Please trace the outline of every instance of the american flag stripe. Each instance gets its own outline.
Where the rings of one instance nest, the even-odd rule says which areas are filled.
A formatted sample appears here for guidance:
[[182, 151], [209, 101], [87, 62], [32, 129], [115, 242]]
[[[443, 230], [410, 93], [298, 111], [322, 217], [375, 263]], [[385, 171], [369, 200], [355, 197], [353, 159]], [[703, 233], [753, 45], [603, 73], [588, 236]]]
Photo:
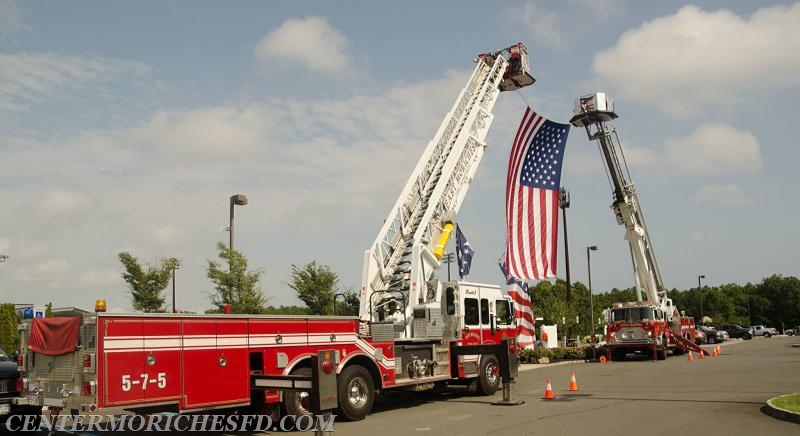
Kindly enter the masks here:
[[[529, 142], [531, 137], [539, 127], [543, 118], [535, 113], [528, 106], [520, 124], [512, 149], [507, 180], [507, 221], [512, 223], [508, 233], [516, 245], [525, 239], [524, 228], [531, 228], [530, 216], [524, 216], [524, 212], [531, 201], [530, 196], [520, 195], [519, 190], [514, 189], [524, 156], [522, 151]], [[519, 256], [520, 250], [513, 250], [513, 254], [507, 263], [513, 272], [523, 268], [523, 264]], [[525, 225], [521, 225], [523, 219], [527, 221]]]
[[559, 181], [564, 147], [567, 137], [569, 125], [555, 123], [527, 108], [524, 114], [514, 140], [509, 161], [506, 195], [507, 247], [507, 265], [512, 276], [528, 279], [544, 279], [556, 276], [557, 218]]

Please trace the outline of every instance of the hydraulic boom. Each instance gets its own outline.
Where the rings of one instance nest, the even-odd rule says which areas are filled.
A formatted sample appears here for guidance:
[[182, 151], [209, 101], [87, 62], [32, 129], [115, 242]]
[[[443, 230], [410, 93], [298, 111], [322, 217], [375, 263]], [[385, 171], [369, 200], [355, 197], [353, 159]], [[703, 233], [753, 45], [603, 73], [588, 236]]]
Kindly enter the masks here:
[[429, 143], [374, 242], [364, 253], [362, 283], [360, 294], [360, 317], [362, 321], [393, 321], [400, 337], [411, 338], [415, 307], [441, 302], [442, 287], [434, 273], [440, 268], [445, 246], [454, 227], [455, 219], [487, 146], [485, 138], [493, 120], [493, 107], [501, 91], [515, 90], [531, 84], [536, 80], [529, 74], [527, 48], [521, 43], [498, 51], [479, 55], [473, 73], [443, 121], [435, 136]]

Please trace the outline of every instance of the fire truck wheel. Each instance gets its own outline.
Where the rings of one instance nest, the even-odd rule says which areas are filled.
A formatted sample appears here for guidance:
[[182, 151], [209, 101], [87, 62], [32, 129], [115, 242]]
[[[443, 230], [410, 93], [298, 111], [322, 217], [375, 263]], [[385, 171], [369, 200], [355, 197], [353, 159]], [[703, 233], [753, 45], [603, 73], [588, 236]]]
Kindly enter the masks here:
[[355, 421], [363, 419], [370, 411], [373, 405], [375, 394], [374, 383], [371, 375], [368, 370], [359, 365], [352, 365], [347, 367], [339, 374], [338, 383], [339, 412], [348, 420]]
[[501, 379], [499, 372], [499, 362], [495, 355], [485, 355], [481, 358], [481, 362], [479, 376], [477, 383], [477, 387], [479, 395], [493, 395], [498, 389], [500, 385]]
[[[310, 397], [307, 392], [287, 391], [284, 394], [284, 404], [286, 409], [287, 415], [293, 415], [298, 417], [304, 415], [312, 416], [313, 415], [310, 409]], [[303, 367], [294, 369], [290, 374], [293, 375], [311, 377], [311, 368]]]
[[667, 338], [662, 338], [662, 345], [657, 351], [657, 360], [665, 360], [667, 359], [668, 351], [668, 345], [666, 339]]

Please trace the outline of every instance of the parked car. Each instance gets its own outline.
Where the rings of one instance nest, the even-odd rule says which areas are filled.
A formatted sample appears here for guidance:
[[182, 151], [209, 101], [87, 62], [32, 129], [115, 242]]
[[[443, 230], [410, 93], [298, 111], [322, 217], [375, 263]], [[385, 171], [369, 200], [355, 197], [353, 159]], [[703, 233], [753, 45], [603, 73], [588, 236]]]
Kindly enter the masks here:
[[16, 361], [0, 347], [0, 421], [4, 421], [13, 411], [12, 399], [20, 394], [17, 389], [17, 381], [20, 375], [18, 369]]
[[770, 336], [779, 334], [775, 328], [767, 327], [763, 325], [756, 325], [751, 327], [751, 332], [752, 336], [763, 336], [767, 338], [772, 337]]
[[727, 332], [731, 338], [739, 338], [743, 339], [748, 340], [752, 338], [752, 334], [749, 328], [746, 328], [739, 325], [731, 324], [724, 324], [718, 328]]
[[721, 330], [717, 330], [713, 327], [709, 326], [698, 326], [697, 329], [703, 332], [706, 336], [707, 343], [711, 344], [722, 343], [725, 339], [725, 333]]
[[698, 328], [700, 327], [696, 327], [695, 330], [694, 342], [698, 345], [705, 344], [709, 343], [708, 342], [706, 335], [703, 331]]
[[800, 326], [795, 326], [794, 328], [788, 329], [784, 332], [784, 334], [789, 336], [800, 335]]

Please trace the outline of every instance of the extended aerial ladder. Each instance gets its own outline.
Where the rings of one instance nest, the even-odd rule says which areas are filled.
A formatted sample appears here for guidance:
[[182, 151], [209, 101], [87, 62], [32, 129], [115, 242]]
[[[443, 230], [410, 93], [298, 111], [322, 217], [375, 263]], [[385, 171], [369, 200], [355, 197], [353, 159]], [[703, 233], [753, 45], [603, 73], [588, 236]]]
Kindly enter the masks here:
[[581, 97], [576, 102], [574, 114], [570, 122], [577, 127], [584, 127], [590, 140], [597, 140], [605, 162], [606, 169], [613, 191], [613, 200], [611, 205], [618, 223], [626, 228], [625, 238], [628, 242], [634, 266], [637, 301], [641, 302], [643, 294], [653, 305], [661, 308], [671, 320], [673, 313], [672, 302], [666, 295], [656, 257], [639, 202], [635, 186], [632, 181], [616, 130], [609, 122], [618, 117], [614, 110], [613, 100], [605, 93], [600, 92]]
[[485, 139], [494, 117], [492, 111], [500, 91], [515, 90], [531, 84], [536, 80], [529, 74], [527, 48], [521, 43], [505, 49], [479, 55], [475, 69], [439, 128], [435, 136], [429, 143], [374, 242], [364, 253], [362, 283], [360, 294], [360, 317], [362, 321], [392, 321], [403, 330], [397, 332], [400, 337], [410, 338], [415, 307], [434, 304], [441, 301], [441, 286], [435, 274], [440, 267], [446, 244], [454, 227], [455, 219], [487, 146]]

